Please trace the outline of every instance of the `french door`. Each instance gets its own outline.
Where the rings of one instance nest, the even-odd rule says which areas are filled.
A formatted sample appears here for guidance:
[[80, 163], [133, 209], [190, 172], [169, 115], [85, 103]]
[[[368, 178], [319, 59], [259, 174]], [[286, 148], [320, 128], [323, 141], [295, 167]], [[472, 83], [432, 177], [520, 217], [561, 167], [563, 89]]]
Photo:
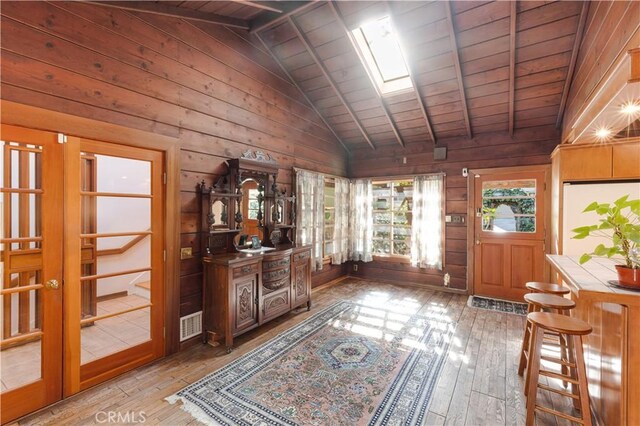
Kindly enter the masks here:
[[63, 165], [63, 146], [57, 143], [57, 134], [6, 126], [2, 126], [1, 166], [2, 170], [2, 225], [0, 247], [2, 255], [0, 266], [2, 278], [0, 310], [2, 322], [0, 346], [2, 423], [61, 399], [62, 361], [62, 295], [61, 284], [63, 280], [62, 258], [63, 238], [62, 195]]
[[2, 125], [3, 166], [2, 305], [2, 335], [0, 356], [2, 360], [2, 423], [13, 419], [162, 356], [163, 352], [164, 213], [163, 156], [161, 152], [71, 137], [61, 140], [56, 134]]
[[544, 281], [545, 225], [545, 183], [546, 169], [526, 169], [519, 171], [513, 169], [497, 170], [482, 171], [474, 173], [473, 203], [475, 216], [473, 225], [474, 235], [473, 264], [474, 294], [504, 299], [521, 301], [527, 292], [525, 285], [527, 281]]

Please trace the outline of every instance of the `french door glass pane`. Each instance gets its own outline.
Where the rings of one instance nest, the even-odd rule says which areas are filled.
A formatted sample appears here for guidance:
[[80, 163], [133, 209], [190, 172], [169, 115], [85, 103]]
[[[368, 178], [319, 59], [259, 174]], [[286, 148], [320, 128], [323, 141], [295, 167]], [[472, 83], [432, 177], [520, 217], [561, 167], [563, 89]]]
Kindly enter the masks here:
[[[81, 291], [81, 364], [85, 364], [135, 346], [150, 340], [151, 312], [151, 250], [152, 236], [147, 234], [151, 227], [151, 168], [149, 162], [83, 152], [81, 189], [86, 193], [82, 198], [82, 231], [86, 236], [82, 238]], [[132, 233], [132, 235], [105, 237], [101, 235], [114, 233]]]
[[[151, 163], [148, 161], [88, 153], [83, 153], [82, 158], [88, 161], [95, 161], [97, 171], [99, 172], [95, 174], [95, 187], [94, 191], [105, 193], [121, 193], [132, 194], [151, 195]], [[82, 186], [84, 190], [88, 190], [86, 186]]]

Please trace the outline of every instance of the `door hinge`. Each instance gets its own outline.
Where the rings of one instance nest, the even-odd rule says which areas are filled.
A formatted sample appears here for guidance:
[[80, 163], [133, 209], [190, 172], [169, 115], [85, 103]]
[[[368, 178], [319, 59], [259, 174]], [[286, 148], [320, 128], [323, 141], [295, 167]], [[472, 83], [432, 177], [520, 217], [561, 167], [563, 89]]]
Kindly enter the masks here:
[[163, 327], [163, 338], [166, 338], [166, 327]]
[[167, 257], [167, 253], [166, 250], [163, 250], [163, 261], [167, 262], [166, 261]]
[[163, 184], [165, 184], [166, 186], [167, 182], [167, 174], [165, 171], [163, 174]]
[[59, 144], [63, 144], [67, 142], [67, 137], [66, 135], [62, 133], [58, 133], [57, 137], [57, 141]]

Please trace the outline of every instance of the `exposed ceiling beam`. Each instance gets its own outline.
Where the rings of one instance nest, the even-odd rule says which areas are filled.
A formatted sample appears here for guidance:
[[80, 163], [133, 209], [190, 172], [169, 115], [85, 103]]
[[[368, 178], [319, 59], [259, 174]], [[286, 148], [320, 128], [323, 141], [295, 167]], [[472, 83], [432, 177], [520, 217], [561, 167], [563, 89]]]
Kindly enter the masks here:
[[250, 32], [255, 33], [283, 22], [287, 20], [289, 16], [303, 11], [318, 4], [316, 0], [311, 1], [291, 1], [283, 2], [280, 13], [266, 13], [262, 14], [252, 21]]
[[512, 137], [514, 133], [515, 95], [515, 68], [516, 46], [516, 28], [517, 6], [517, 2], [513, 0], [510, 4], [511, 9], [510, 12], [510, 67], [509, 98], [509, 133]]
[[340, 91], [336, 83], [330, 74], [328, 70], [307, 38], [303, 33], [301, 29], [291, 15], [287, 19], [308, 52], [311, 56], [315, 63], [320, 69], [324, 76], [328, 81], [335, 93], [354, 121], [366, 141], [372, 149], [376, 149], [369, 136], [353, 110]]
[[566, 79], [565, 80], [556, 124], [556, 128], [560, 128], [562, 123], [568, 96], [574, 74], [575, 66], [580, 47], [581, 44], [589, 8], [589, 1], [583, 1], [577, 30], [575, 36], [573, 48]]
[[451, 8], [451, 2], [447, 0], [445, 7], [447, 18], [447, 26], [448, 24], [450, 42], [453, 55], [455, 69], [459, 86], [460, 94], [468, 137], [472, 138], [473, 136], [466, 99], [463, 77], [462, 78], [461, 68], [457, 43], [455, 30], [453, 22], [453, 14]]
[[132, 1], [93, 1], [89, 3], [103, 6], [132, 11], [159, 15], [166, 16], [188, 20], [197, 21], [216, 24], [248, 30], [250, 24], [244, 20], [191, 9], [165, 5], [160, 2]]
[[[407, 52], [403, 50], [403, 55], [407, 63], [408, 71], [410, 79], [416, 93], [417, 100], [421, 110], [421, 112], [425, 121], [428, 132], [434, 144], [438, 144], [428, 115], [425, 103], [415, 77], [412, 61]], [[402, 47], [407, 45], [402, 38], [400, 31], [400, 26], [396, 24], [393, 16], [391, 4], [387, 1], [385, 1], [387, 8], [389, 11], [389, 15]]]
[[273, 51], [266, 43], [262, 38], [258, 32], [255, 35], [267, 51], [272, 57], [280, 67], [285, 74], [298, 90], [302, 95], [310, 106], [320, 118], [342, 146], [349, 155], [350, 151], [346, 145], [337, 134], [333, 128], [324, 117], [293, 78], [285, 67], [278, 58]]
[[[360, 62], [365, 66], [361, 53], [351, 32], [347, 27], [341, 14], [334, 2], [335, 1], [328, 1], [334, 15], [359, 58]], [[404, 142], [394, 121], [390, 114], [386, 104], [382, 96], [375, 83], [369, 79], [377, 96], [378, 100], [383, 111], [390, 125], [398, 143], [403, 147], [405, 146]]]
[[276, 13], [281, 13], [283, 12], [281, 8], [277, 8], [273, 6], [273, 2], [267, 1], [257, 1], [235, 0], [231, 0], [232, 2], [244, 5], [263, 10], [265, 10]]

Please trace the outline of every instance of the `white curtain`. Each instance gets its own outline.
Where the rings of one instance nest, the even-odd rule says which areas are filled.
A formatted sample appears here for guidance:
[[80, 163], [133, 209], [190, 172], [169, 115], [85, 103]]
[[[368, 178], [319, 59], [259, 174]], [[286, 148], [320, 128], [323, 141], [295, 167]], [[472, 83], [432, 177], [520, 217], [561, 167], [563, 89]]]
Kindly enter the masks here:
[[306, 171], [298, 170], [296, 173], [296, 194], [297, 198], [296, 227], [296, 245], [312, 245], [312, 271], [323, 269], [323, 244], [324, 222], [324, 177], [322, 174]]
[[357, 179], [350, 184], [350, 217], [349, 230], [350, 234], [349, 243], [349, 259], [355, 261], [361, 261], [368, 262], [372, 261], [373, 225], [373, 196], [372, 183], [371, 179]]
[[350, 192], [350, 181], [347, 179], [335, 177], [335, 184], [334, 213], [335, 223], [333, 233], [333, 253], [330, 255], [332, 264], [340, 264], [347, 261], [349, 256], [349, 220], [350, 200], [349, 196]]
[[442, 270], [442, 235], [443, 225], [442, 221], [443, 209], [443, 175], [431, 175], [429, 176], [415, 176], [414, 181], [414, 187], [412, 211], [413, 215], [411, 247], [411, 265], [423, 268], [430, 267]]

